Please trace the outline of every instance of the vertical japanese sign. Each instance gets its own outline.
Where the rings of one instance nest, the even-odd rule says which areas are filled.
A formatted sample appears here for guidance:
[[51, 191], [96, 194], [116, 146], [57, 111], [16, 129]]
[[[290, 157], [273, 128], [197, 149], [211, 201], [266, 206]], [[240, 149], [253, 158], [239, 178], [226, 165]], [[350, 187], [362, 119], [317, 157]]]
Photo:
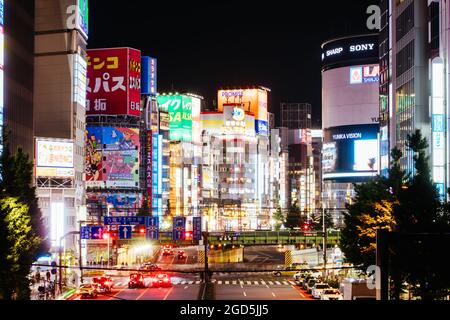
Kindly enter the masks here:
[[185, 240], [186, 222], [186, 218], [184, 217], [174, 217], [173, 220], [173, 240], [177, 241], [181, 241]]
[[193, 217], [193, 239], [194, 241], [198, 241], [202, 240], [202, 224], [201, 217]]
[[155, 97], [157, 93], [157, 59], [145, 56], [146, 57], [142, 57], [142, 94], [151, 96]]
[[147, 229], [147, 239], [150, 240], [158, 240], [159, 238], [159, 218], [157, 217], [147, 217], [146, 225]]
[[128, 48], [113, 48], [111, 49], [98, 49], [88, 50], [88, 68], [87, 102], [86, 111], [87, 115], [123, 115], [140, 116], [141, 82], [141, 59], [139, 50]]
[[170, 116], [170, 141], [179, 141], [192, 142], [192, 98], [190, 97], [179, 95], [164, 95], [157, 97], [158, 103], [160, 107], [163, 111], [167, 110]]
[[153, 138], [153, 134], [151, 130], [147, 131], [147, 166], [146, 170], [147, 188], [148, 204], [150, 209], [152, 209], [152, 200], [153, 196], [152, 189], [152, 181], [153, 169], [152, 164], [153, 158], [152, 160], [153, 154], [153, 144], [152, 142]]

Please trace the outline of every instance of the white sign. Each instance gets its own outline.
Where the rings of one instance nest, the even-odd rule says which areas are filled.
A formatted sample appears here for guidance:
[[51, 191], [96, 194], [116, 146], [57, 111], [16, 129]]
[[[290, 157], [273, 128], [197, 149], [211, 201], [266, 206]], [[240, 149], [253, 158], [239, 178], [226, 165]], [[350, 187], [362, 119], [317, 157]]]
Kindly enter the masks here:
[[73, 142], [64, 142], [45, 140], [37, 140], [36, 148], [36, 159], [37, 167], [58, 168], [74, 168], [74, 146]]

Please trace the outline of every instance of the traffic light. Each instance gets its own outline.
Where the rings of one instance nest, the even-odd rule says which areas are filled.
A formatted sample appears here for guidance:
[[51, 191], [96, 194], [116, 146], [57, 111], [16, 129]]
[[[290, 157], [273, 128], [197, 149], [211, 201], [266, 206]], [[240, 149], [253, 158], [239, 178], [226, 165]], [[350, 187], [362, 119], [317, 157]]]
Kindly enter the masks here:
[[305, 231], [309, 231], [310, 229], [310, 224], [309, 223], [305, 223], [303, 226], [303, 230]]
[[185, 234], [185, 239], [188, 240], [192, 240], [192, 232], [188, 231], [186, 231]]
[[56, 266], [57, 266], [56, 262], [52, 262], [51, 264], [52, 270], [51, 268], [51, 273], [52, 275], [56, 275], [57, 273], [57, 271]]
[[139, 229], [139, 233], [141, 234], [145, 234], [145, 228], [144, 227], [140, 227]]
[[108, 232], [104, 232], [106, 233], [103, 233], [102, 237], [104, 240], [108, 240], [110, 238], [110, 234]]

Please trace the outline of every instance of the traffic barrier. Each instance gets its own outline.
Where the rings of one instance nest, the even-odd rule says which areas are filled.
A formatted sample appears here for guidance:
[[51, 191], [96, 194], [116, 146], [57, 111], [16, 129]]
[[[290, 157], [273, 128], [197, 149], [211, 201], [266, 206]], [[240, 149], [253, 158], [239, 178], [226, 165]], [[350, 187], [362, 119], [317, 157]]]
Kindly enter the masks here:
[[200, 264], [205, 263], [205, 251], [201, 250], [199, 251], [198, 252], [198, 263]]
[[287, 266], [291, 266], [293, 263], [292, 251], [286, 251], [285, 254], [285, 265]]

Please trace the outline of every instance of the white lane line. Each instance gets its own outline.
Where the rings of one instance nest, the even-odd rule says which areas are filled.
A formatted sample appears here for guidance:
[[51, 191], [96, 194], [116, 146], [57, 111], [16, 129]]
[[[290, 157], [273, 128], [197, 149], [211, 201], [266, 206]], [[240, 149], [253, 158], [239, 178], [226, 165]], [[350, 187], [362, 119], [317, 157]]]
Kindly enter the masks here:
[[266, 285], [266, 283], [262, 278], [261, 281], [262, 285]]
[[287, 281], [283, 281], [283, 285], [285, 285], [289, 286], [289, 283]]
[[189, 281], [189, 285], [195, 284], [194, 283], [194, 281]]
[[237, 281], [232, 281], [232, 284], [235, 285], [237, 284]]
[[184, 288], [185, 290], [189, 288], [189, 286], [185, 286]]
[[293, 281], [289, 281], [289, 284], [294, 285], [295, 285], [297, 284]]
[[274, 283], [272, 281], [268, 281], [269, 285], [273, 285]]
[[247, 285], [251, 285], [251, 281], [247, 281]]
[[298, 292], [302, 298], [306, 298], [305, 297], [302, 292], [296, 289], [295, 286], [292, 286], [292, 288]]
[[220, 285], [222, 285], [222, 281], [220, 281], [216, 282]]
[[255, 286], [256, 285], [259, 285], [259, 282], [258, 281], [254, 281]]
[[149, 288], [147, 288], [147, 289], [143, 291], [143, 293], [139, 295], [136, 299], [136, 300], [140, 300], [141, 297], [145, 295], [144, 294], [148, 292]]
[[188, 284], [187, 283], [186, 281], [182, 281], [181, 284], [182, 285]]
[[273, 297], [276, 297], [275, 293], [272, 292]]
[[277, 285], [281, 285], [281, 284], [279, 281], [275, 281], [276, 286]]
[[228, 285], [231, 283], [229, 281], [225, 281], [225, 284]]
[[167, 299], [169, 295], [173, 290], [174, 288], [173, 287], [171, 288], [170, 289], [165, 296], [163, 300], [167, 300]]
[[243, 292], [243, 294], [246, 298], [247, 296], [246, 292]]
[[196, 285], [201, 284], [201, 283], [200, 279], [199, 281], [196, 281], [195, 283]]

